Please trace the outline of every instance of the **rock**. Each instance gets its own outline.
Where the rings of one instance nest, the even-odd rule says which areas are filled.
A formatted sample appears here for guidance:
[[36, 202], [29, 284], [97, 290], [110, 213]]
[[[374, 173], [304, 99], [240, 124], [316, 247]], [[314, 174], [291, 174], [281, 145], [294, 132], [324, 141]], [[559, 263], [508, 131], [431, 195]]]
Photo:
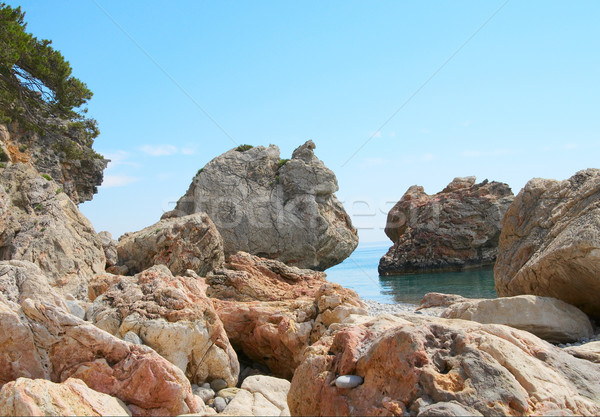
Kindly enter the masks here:
[[456, 401], [452, 401], [448, 402], [440, 402], [422, 407], [416, 417], [428, 416], [430, 417], [463, 416], [484, 416], [480, 412], [470, 407], [465, 406]]
[[83, 320], [85, 319], [86, 312], [84, 308], [82, 308], [78, 302], [73, 300], [66, 300], [67, 307], [69, 312], [79, 318]]
[[[491, 415], [594, 415], [600, 413], [600, 365], [578, 359], [529, 333], [503, 325], [485, 324], [461, 320], [450, 320], [406, 313], [402, 317], [380, 316], [358, 324], [340, 329], [329, 342], [317, 343], [310, 347], [305, 358], [295, 372], [287, 398], [292, 415], [400, 415], [404, 414], [437, 415], [476, 414]], [[334, 382], [338, 375], [357, 375], [364, 378], [364, 383], [350, 390], [337, 388]]]
[[214, 407], [218, 413], [219, 413], [223, 412], [227, 405], [227, 404], [224, 398], [218, 397], [217, 396], [214, 400]]
[[129, 331], [123, 336], [123, 340], [130, 343], [138, 345], [143, 345], [143, 342], [139, 336], [135, 333], [133, 331]]
[[456, 178], [442, 191], [431, 196], [425, 193], [423, 187], [411, 186], [401, 199], [389, 212], [385, 232], [394, 244], [381, 259], [379, 265], [379, 274], [385, 275], [420, 272], [460, 270], [494, 265], [496, 258], [502, 218], [513, 198], [510, 188], [503, 183], [484, 181], [475, 185], [475, 177]]
[[0, 260], [21, 260], [35, 263], [49, 279], [51, 285], [64, 295], [71, 294], [80, 299], [87, 298], [87, 282], [96, 274], [104, 271], [105, 257], [101, 242], [88, 219], [84, 217], [73, 202], [62, 191], [56, 182], [45, 179], [31, 167], [21, 163], [13, 164], [0, 172], [0, 207], [5, 207], [0, 212]]
[[59, 384], [47, 380], [37, 379], [18, 378], [17, 380], [5, 384], [0, 392], [0, 415], [7, 416], [55, 416], [74, 415], [85, 416], [108, 415], [131, 416], [131, 413], [121, 401], [108, 395], [92, 390], [82, 381], [74, 378], [70, 378]]
[[448, 307], [454, 304], [469, 300], [464, 297], [456, 294], [450, 294], [436, 293], [434, 292], [425, 294], [418, 307], [417, 310], [430, 308], [435, 307]]
[[228, 382], [221, 378], [217, 378], [210, 382], [210, 387], [216, 392], [218, 392], [228, 387]]
[[199, 397], [200, 397], [205, 404], [210, 400], [214, 398], [215, 397], [215, 393], [212, 389], [203, 387], [200, 387], [194, 384], [192, 384], [192, 392]]
[[564, 348], [563, 350], [568, 353], [578, 358], [584, 359], [595, 363], [600, 364], [600, 341], [594, 341], [577, 346], [573, 346]]
[[554, 298], [529, 295], [522, 295], [513, 297], [505, 297], [494, 299], [467, 300], [453, 304], [442, 313], [441, 317], [471, 320], [481, 323], [493, 323], [506, 325], [530, 332], [545, 340], [554, 343], [572, 342], [584, 338], [592, 337], [593, 330], [590, 320], [582, 311], [560, 300]]
[[517, 196], [506, 213], [501, 234], [498, 259], [494, 269], [496, 290], [500, 296], [530, 294], [557, 298], [577, 307], [594, 318], [600, 318], [600, 304], [598, 295], [600, 291], [600, 169], [588, 169], [577, 173], [568, 180], [560, 181], [535, 178], [529, 181]]
[[30, 262], [13, 260], [11, 261], [0, 261], [0, 300], [19, 304], [28, 298], [37, 301], [50, 303], [61, 308], [65, 311], [69, 311], [66, 301], [50, 286], [48, 279], [42, 272], [38, 266]]
[[106, 268], [114, 267], [118, 263], [117, 242], [113, 239], [111, 234], [107, 231], [103, 231], [98, 233], [105, 255], [106, 259]]
[[233, 346], [254, 361], [267, 366], [273, 375], [284, 378], [291, 378], [296, 368], [302, 359], [306, 348], [320, 338], [333, 324], [343, 320], [353, 314], [368, 314], [363, 305], [354, 291], [342, 287], [338, 284], [326, 283], [318, 290], [313, 299], [302, 298], [297, 300], [240, 302], [213, 300], [215, 307]]
[[57, 383], [65, 381], [72, 377], [80, 379], [91, 389], [118, 398], [125, 403], [134, 415], [172, 415], [203, 411], [203, 406], [192, 393], [190, 385], [183, 372], [148, 347], [133, 345], [119, 339], [49, 303], [38, 302], [28, 298], [22, 301], [21, 306], [6, 299], [0, 292], [0, 386], [21, 377], [50, 380]]
[[231, 398], [235, 397], [240, 390], [240, 388], [232, 387], [228, 387], [230, 388], [224, 388], [218, 391], [217, 396], [221, 397], [227, 400]]
[[162, 220], [155, 224], [137, 232], [124, 234], [120, 239], [117, 246], [118, 254], [118, 263], [127, 267], [130, 274], [134, 274], [158, 264], [166, 265], [174, 275], [184, 275], [189, 268], [202, 276], [212, 270], [221, 266], [224, 258], [222, 241], [218, 231], [209, 217], [203, 213], [196, 213], [189, 216]]
[[305, 297], [314, 297], [318, 289], [326, 282], [324, 273], [288, 266], [279, 261], [262, 258], [243, 252], [239, 252], [228, 257], [223, 267], [208, 274], [206, 281], [209, 286], [207, 290], [207, 295], [213, 298], [241, 301], [275, 301]]
[[72, 131], [64, 134], [56, 133], [47, 133], [41, 134], [28, 130], [20, 128], [16, 122], [8, 125], [0, 125], [0, 146], [7, 150], [8, 159], [13, 163], [26, 163], [33, 167], [40, 172], [48, 175], [59, 184], [66, 194], [76, 204], [92, 199], [103, 179], [103, 172], [109, 161], [92, 150], [90, 140], [74, 136]]
[[315, 145], [311, 140], [294, 151], [291, 160], [280, 159], [279, 148], [273, 145], [266, 148], [261, 146], [244, 151], [233, 149], [209, 162], [195, 177], [187, 192], [178, 202], [175, 210], [162, 217], [168, 217], [206, 212], [213, 221], [222, 236], [226, 256], [242, 251], [265, 258], [275, 259], [287, 264], [303, 268], [323, 270], [341, 262], [352, 253], [358, 243], [358, 237], [349, 217], [334, 194], [338, 189], [336, 177], [314, 154]]
[[290, 412], [287, 403], [287, 395], [291, 384], [287, 380], [261, 375], [247, 377], [241, 387], [241, 389], [229, 404], [224, 411], [227, 415], [260, 416], [289, 416]]
[[203, 280], [189, 277], [173, 276], [165, 265], [157, 265], [133, 277], [122, 277], [111, 285], [104, 294], [95, 299], [87, 314], [89, 320], [100, 328], [118, 337], [124, 337], [129, 331], [137, 334], [144, 343], [184, 371], [193, 384], [222, 377], [230, 386], [235, 386], [239, 369], [237, 357], [229, 342], [227, 335], [210, 299], [206, 297]]
[[349, 389], [354, 388], [362, 384], [363, 382], [363, 378], [359, 376], [355, 375], [343, 375], [338, 377], [337, 377], [335, 381], [335, 385], [339, 388], [347, 388]]

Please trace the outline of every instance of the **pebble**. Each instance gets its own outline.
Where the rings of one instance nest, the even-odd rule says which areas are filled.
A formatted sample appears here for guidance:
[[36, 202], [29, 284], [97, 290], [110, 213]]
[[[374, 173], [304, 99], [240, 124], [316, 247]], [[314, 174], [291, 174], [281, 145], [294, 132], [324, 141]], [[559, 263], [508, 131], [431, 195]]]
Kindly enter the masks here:
[[71, 314], [83, 320], [85, 319], [86, 311], [76, 302], [78, 301], [70, 300], [66, 300], [66, 304]]
[[223, 412], [223, 411], [227, 405], [227, 404], [224, 398], [220, 397], [216, 397], [214, 400], [214, 407], [216, 410], [216, 411], [220, 413]]
[[214, 380], [210, 383], [210, 387], [216, 392], [217, 392], [223, 389], [227, 388], [228, 385], [226, 381], [220, 378]]
[[205, 404], [211, 399], [215, 396], [215, 392], [210, 388], [201, 387], [194, 384], [192, 386], [192, 391], [193, 393], [201, 398]]
[[226, 388], [219, 391], [217, 394], [218, 397], [226, 398], [229, 397], [234, 397], [240, 390], [240, 388], [230, 387], [231, 388]]
[[357, 375], [343, 375], [341, 376], [340, 376], [336, 379], [335, 384], [338, 388], [353, 388], [363, 383], [363, 378]]

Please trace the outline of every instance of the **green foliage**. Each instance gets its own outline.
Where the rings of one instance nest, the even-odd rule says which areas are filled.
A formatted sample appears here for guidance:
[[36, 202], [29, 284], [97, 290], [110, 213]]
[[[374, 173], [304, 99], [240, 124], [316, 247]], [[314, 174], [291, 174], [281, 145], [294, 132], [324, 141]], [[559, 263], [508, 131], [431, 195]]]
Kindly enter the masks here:
[[35, 208], [36, 210], [40, 211], [42, 208], [42, 204], [40, 203], [36, 205]]
[[64, 121], [68, 122], [66, 128], [72, 135], [90, 144], [99, 133], [94, 120], [84, 118], [87, 109], [81, 107], [92, 97], [92, 93], [84, 83], [71, 75], [72, 69], [61, 53], [51, 47], [51, 41], [37, 38], [26, 32], [25, 14], [20, 7], [14, 8], [0, 1], [0, 123], [16, 121], [27, 128], [31, 128], [41, 133], [65, 129]]
[[6, 164], [4, 162], [0, 162], [0, 168], [2, 169], [6, 168]]
[[48, 181], [52, 181], [52, 177], [50, 175], [46, 174], [41, 174], [42, 177]]
[[24, 144], [20, 144], [22, 145], [19, 145], [18, 150], [23, 153], [24, 152], [28, 149], [28, 146]]
[[203, 168], [200, 168], [197, 172], [196, 176], [203, 172]]
[[280, 180], [279, 175], [276, 175], [275, 178], [276, 183], [279, 184]]
[[7, 162], [9, 161], [9, 157], [4, 151], [1, 147], [0, 149], [0, 161], [3, 162]]
[[63, 188], [61, 187], [59, 187], [56, 191], [56, 195], [57, 195], [63, 192]]
[[236, 149], [236, 151], [240, 152], [244, 152], [248, 150], [253, 148], [253, 146], [252, 145], [244, 144], [239, 146]]
[[281, 167], [286, 164], [289, 160], [290, 159], [280, 159], [278, 165], [280, 167]]
[[80, 160], [83, 158], [84, 154], [82, 147], [72, 140], [68, 138], [64, 138], [63, 140], [53, 143], [53, 150], [60, 152], [64, 152], [65, 156], [68, 160]]

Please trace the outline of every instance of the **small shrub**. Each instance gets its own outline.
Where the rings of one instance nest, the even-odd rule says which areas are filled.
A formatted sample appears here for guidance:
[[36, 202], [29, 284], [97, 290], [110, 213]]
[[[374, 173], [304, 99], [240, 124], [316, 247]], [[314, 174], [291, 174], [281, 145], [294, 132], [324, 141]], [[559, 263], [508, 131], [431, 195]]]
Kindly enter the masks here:
[[279, 184], [280, 181], [279, 176], [280, 175], [276, 175], [275, 178], [276, 183]]
[[43, 226], [40, 231], [43, 232], [46, 230], [45, 226], [44, 228]]
[[52, 181], [52, 177], [50, 175], [46, 174], [41, 174], [42, 177], [48, 181]]
[[42, 204], [40, 203], [36, 205], [35, 208], [35, 209], [39, 211], [40, 210], [42, 209]]
[[9, 157], [8, 156], [2, 148], [0, 146], [0, 162], [7, 162], [9, 161]]
[[0, 162], [0, 168], [6, 168], [6, 164], [4, 162]]
[[20, 144], [18, 148], [21, 153], [24, 153], [28, 148], [28, 146], [24, 144]]
[[280, 168], [281, 167], [284, 166], [289, 160], [290, 159], [280, 159], [278, 164]]
[[200, 168], [197, 172], [196, 176], [203, 172], [203, 168]]
[[252, 145], [244, 144], [239, 146], [236, 149], [236, 151], [240, 152], [244, 152], [248, 150], [253, 148], [253, 146]]
[[56, 191], [56, 195], [57, 195], [63, 192], [63, 188], [61, 187], [59, 187]]

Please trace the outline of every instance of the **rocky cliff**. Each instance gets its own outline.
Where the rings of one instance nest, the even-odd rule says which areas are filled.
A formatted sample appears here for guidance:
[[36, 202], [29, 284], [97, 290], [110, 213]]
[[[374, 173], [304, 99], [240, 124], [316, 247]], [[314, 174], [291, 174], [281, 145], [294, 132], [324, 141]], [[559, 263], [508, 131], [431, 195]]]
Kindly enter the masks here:
[[187, 192], [179, 201], [174, 211], [167, 213], [166, 217], [187, 215], [199, 212], [206, 212], [215, 224], [223, 239], [224, 249], [227, 255], [242, 251], [283, 262], [297, 267], [323, 270], [341, 262], [352, 253], [358, 243], [357, 233], [343, 207], [334, 194], [338, 189], [336, 177], [314, 154], [315, 145], [311, 140], [294, 151], [291, 160], [280, 159], [279, 148], [273, 145], [248, 149], [244, 146], [233, 149], [209, 162], [195, 177]]
[[77, 204], [92, 199], [103, 179], [103, 172], [109, 161], [91, 149], [92, 142], [78, 136], [66, 129], [63, 133], [56, 133], [40, 134], [34, 131], [21, 129], [16, 122], [9, 125], [0, 125], [0, 163], [6, 165], [10, 163], [23, 163], [31, 165], [38, 170], [40, 174], [46, 174], [60, 184], [63, 191]]
[[474, 177], [456, 178], [442, 191], [431, 196], [425, 193], [423, 187], [411, 186], [401, 199], [389, 212], [385, 232], [394, 244], [382, 258], [379, 265], [379, 273], [383, 275], [432, 271], [457, 270], [493, 265], [496, 258], [502, 218], [513, 198], [510, 188], [504, 183], [484, 181], [476, 185]]
[[496, 290], [500, 296], [527, 294], [555, 297], [576, 306], [593, 317], [600, 319], [600, 169], [588, 169], [577, 173], [567, 180], [561, 181], [537, 178], [530, 180], [517, 196], [509, 208], [504, 219], [497, 262], [495, 266], [495, 278]]

